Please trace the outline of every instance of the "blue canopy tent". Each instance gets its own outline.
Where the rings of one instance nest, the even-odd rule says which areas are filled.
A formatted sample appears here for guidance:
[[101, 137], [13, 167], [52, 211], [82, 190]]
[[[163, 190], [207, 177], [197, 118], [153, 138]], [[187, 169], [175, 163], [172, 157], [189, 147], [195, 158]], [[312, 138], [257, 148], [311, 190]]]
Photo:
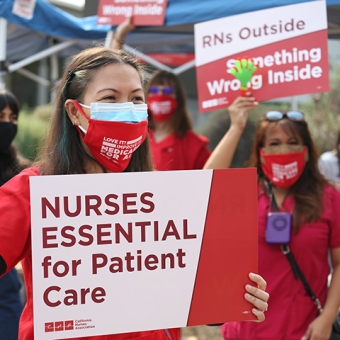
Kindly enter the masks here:
[[[51, 80], [44, 79], [39, 75], [33, 74], [22, 68], [32, 62], [50, 56], [55, 59], [57, 55], [67, 56], [76, 52], [85, 47], [104, 42], [112, 26], [96, 24], [97, 16], [81, 18], [76, 17], [43, 0], [36, 0], [33, 18], [29, 20], [18, 16], [12, 13], [12, 9], [14, 0], [0, 0], [0, 73], [17, 71], [46, 86], [56, 81], [58, 77], [56, 71], [52, 72]], [[194, 52], [194, 40], [193, 27], [195, 23], [268, 8], [306, 2], [311, 0], [260, 0], [256, 1], [242, 0], [230, 0], [226, 1], [216, 0], [168, 0], [168, 5], [166, 13], [164, 27], [139, 27], [128, 35], [126, 41], [126, 48], [132, 51], [138, 51], [140, 57], [153, 64], [153, 60], [148, 59], [146, 54], [154, 52]], [[340, 0], [327, 0], [329, 28], [329, 38], [340, 38]], [[195, 65], [193, 61], [172, 70], [177, 74]], [[166, 65], [154, 62], [155, 67], [168, 69]], [[5, 70], [4, 66], [5, 62], [10, 64]]]
[[[308, 2], [312, 0], [260, 0], [255, 2], [246, 0], [229, 0], [221, 4], [221, 0], [168, 0], [168, 5], [166, 13], [164, 27], [150, 27], [138, 30], [138, 32], [193, 33], [193, 24], [199, 22], [235, 15], [247, 12], [299, 3]], [[107, 32], [111, 26], [96, 24], [97, 18], [94, 16], [83, 18], [77, 18], [59, 9], [53, 5], [43, 0], [37, 0], [33, 18], [29, 20], [20, 17], [12, 13], [13, 0], [0, 0], [0, 16], [11, 22], [41, 33], [57, 37], [80, 39], [100, 39], [105, 38]], [[329, 8], [328, 15], [332, 21], [340, 20], [337, 15], [340, 10], [339, 8], [330, 8], [330, 6], [340, 5], [340, 0], [327, 0], [326, 3]], [[335, 9], [338, 13], [332, 13]], [[336, 33], [340, 36], [340, 30]]]

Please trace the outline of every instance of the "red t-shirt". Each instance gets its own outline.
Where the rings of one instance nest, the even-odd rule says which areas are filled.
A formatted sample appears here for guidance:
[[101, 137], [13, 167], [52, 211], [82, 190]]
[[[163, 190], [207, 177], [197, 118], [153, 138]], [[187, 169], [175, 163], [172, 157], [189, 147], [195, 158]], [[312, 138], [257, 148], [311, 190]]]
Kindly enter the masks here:
[[[0, 213], [1, 219], [0, 226], [0, 244], [1, 254], [7, 265], [7, 271], [11, 270], [21, 259], [25, 279], [27, 299], [20, 321], [19, 328], [19, 340], [33, 340], [33, 307], [32, 284], [32, 262], [30, 212], [30, 203], [29, 176], [40, 176], [39, 172], [36, 166], [23, 171], [5, 184], [0, 189]], [[69, 339], [72, 340], [124, 340], [130, 339], [153, 340], [169, 340], [168, 332], [173, 340], [180, 340], [180, 329], [163, 330], [145, 331], [113, 335], [95, 336]]]
[[[270, 295], [268, 311], [266, 313], [266, 319], [263, 323], [247, 322], [238, 322], [223, 324], [222, 331], [224, 338], [230, 340], [250, 339], [255, 340], [300, 340], [306, 331], [309, 325], [315, 318], [317, 314], [317, 307], [306, 292], [301, 280], [295, 279], [289, 262], [281, 250], [279, 245], [270, 245], [266, 243], [265, 237], [267, 214], [269, 210], [269, 197], [260, 190], [258, 203], [259, 253], [259, 273], [267, 282], [267, 291]], [[315, 222], [304, 224], [297, 234], [292, 233], [290, 247], [295, 259], [315, 294], [323, 306], [325, 302], [327, 291], [327, 281], [330, 270], [328, 262], [328, 248], [340, 248], [340, 194], [334, 187], [326, 186], [324, 190], [324, 210], [320, 219]], [[292, 212], [295, 199], [289, 196], [283, 203], [283, 211]]]
[[207, 138], [203, 136], [195, 134], [191, 129], [180, 139], [175, 132], [159, 142], [156, 142], [154, 137], [152, 129], [149, 134], [153, 162], [155, 169], [159, 171], [170, 170], [189, 170], [202, 169], [204, 165], [211, 153], [207, 146], [208, 142]]

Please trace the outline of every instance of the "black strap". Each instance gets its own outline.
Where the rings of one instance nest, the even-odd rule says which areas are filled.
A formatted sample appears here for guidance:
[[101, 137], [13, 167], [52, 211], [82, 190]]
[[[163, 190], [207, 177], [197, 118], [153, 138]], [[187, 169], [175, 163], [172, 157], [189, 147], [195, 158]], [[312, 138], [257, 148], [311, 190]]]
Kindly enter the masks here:
[[[281, 244], [281, 248], [284, 255], [285, 255], [289, 262], [291, 266], [295, 279], [300, 279], [302, 282], [306, 291], [316, 305], [319, 311], [319, 313], [321, 313], [323, 309], [319, 300], [315, 295], [302, 272], [295, 259], [292, 252], [291, 253], [290, 247], [286, 244], [282, 245]], [[272, 183], [269, 181], [267, 182], [268, 186], [268, 191], [271, 202], [274, 212], [279, 212], [278, 206], [273, 193], [272, 187]]]
[[292, 252], [291, 251], [288, 245], [282, 245], [281, 248], [284, 255], [285, 255], [289, 262], [291, 266], [293, 272], [296, 279], [300, 278], [303, 284], [305, 289], [317, 307], [319, 311], [320, 314], [323, 310], [322, 306], [319, 300], [315, 295], [298, 265], [296, 262]]

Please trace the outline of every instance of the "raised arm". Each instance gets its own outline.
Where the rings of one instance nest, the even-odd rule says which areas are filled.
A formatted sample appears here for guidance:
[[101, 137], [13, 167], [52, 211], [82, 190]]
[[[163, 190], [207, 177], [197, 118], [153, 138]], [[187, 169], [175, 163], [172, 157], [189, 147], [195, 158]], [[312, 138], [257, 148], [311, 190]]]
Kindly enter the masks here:
[[124, 44], [125, 38], [127, 34], [135, 29], [135, 27], [132, 23], [132, 17], [130, 16], [125, 19], [122, 23], [118, 25], [113, 35], [113, 37], [110, 46], [113, 49], [122, 49]]
[[229, 108], [229, 112], [231, 121], [230, 127], [219, 143], [216, 147], [207, 161], [204, 166], [204, 169], [213, 169], [226, 168], [230, 167], [237, 145], [245, 127], [248, 117], [248, 111], [255, 108], [258, 104], [254, 97], [237, 97]]

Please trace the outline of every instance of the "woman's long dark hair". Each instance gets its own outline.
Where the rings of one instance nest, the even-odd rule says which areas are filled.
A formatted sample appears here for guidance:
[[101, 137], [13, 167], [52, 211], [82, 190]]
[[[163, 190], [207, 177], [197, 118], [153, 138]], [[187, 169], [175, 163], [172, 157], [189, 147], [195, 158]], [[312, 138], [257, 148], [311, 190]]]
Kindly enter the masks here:
[[306, 121], [293, 121], [286, 118], [276, 122], [271, 122], [264, 117], [260, 122], [256, 132], [249, 164], [250, 167], [256, 167], [260, 184], [264, 188], [267, 179], [262, 170], [260, 163], [260, 157], [259, 150], [264, 146], [266, 133], [275, 126], [280, 125], [285, 132], [298, 136], [302, 139], [304, 145], [308, 147], [308, 158], [303, 173], [297, 181], [289, 190], [289, 195], [293, 196], [295, 200], [295, 208], [293, 216], [293, 221], [294, 231], [298, 232], [302, 222], [311, 222], [316, 220], [320, 217], [323, 210], [323, 202], [322, 198], [323, 194], [324, 186], [327, 182], [319, 171], [317, 164], [319, 153], [311, 137]]
[[[159, 70], [154, 72], [148, 82], [146, 90], [146, 96], [148, 95], [148, 91], [151, 86], [164, 85], [170, 86], [175, 89], [175, 93], [177, 104], [177, 108], [173, 115], [169, 119], [168, 123], [172, 126], [172, 130], [177, 133], [180, 138], [184, 136], [189, 129], [192, 129], [192, 123], [190, 115], [187, 109], [186, 97], [184, 89], [178, 76], [170, 72], [163, 70]], [[151, 115], [149, 113], [149, 125], [152, 130], [154, 129], [154, 123]]]
[[[43, 175], [75, 174], [79, 174], [83, 173], [86, 162], [97, 162], [85, 152], [82, 146], [79, 133], [69, 118], [64, 107], [66, 99], [76, 99], [81, 102], [87, 88], [91, 82], [96, 71], [102, 67], [111, 64], [127, 64], [133, 67], [138, 73], [140, 77], [142, 85], [144, 85], [143, 70], [141, 65], [130, 55], [122, 50], [114, 50], [103, 47], [94, 47], [85, 50], [74, 56], [67, 67], [62, 78], [57, 92], [55, 109], [52, 115], [51, 125], [46, 140], [45, 144], [39, 154], [38, 163], [40, 170]], [[142, 144], [133, 154], [131, 160], [125, 172], [150, 171], [153, 169], [149, 147], [148, 137]]]

